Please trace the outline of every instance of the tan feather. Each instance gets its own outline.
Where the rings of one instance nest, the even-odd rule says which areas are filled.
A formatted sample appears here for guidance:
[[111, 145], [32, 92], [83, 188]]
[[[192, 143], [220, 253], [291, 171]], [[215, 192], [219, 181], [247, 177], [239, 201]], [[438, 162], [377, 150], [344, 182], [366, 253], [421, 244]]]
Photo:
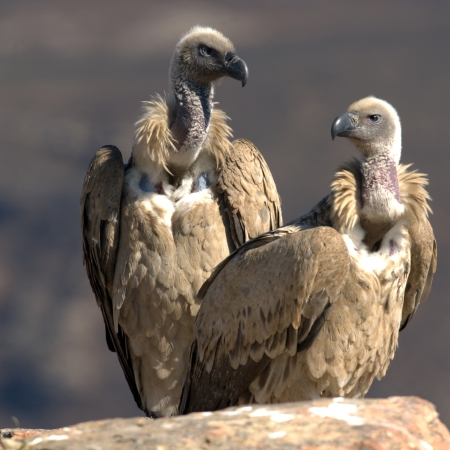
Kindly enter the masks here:
[[151, 163], [162, 167], [168, 172], [167, 162], [170, 150], [174, 151], [176, 150], [173, 137], [170, 131], [169, 125], [172, 121], [175, 114], [174, 106], [169, 105], [169, 103], [158, 94], [153, 100], [144, 103], [144, 112], [141, 118], [136, 122], [135, 143], [133, 151], [133, 155], [137, 165], [145, 166]]
[[216, 161], [216, 167], [219, 172], [225, 163], [225, 158], [230, 154], [230, 142], [229, 140], [232, 136], [232, 129], [227, 125], [227, 121], [229, 118], [224, 112], [218, 109], [213, 109], [210, 127], [210, 132], [204, 145], [205, 151], [213, 157]]
[[361, 184], [360, 173], [360, 162], [353, 158], [351, 161], [341, 166], [338, 170], [334, 177], [334, 181], [331, 185], [331, 194], [328, 199], [331, 212], [331, 220], [335, 228], [342, 234], [348, 234], [350, 230], [354, 229], [358, 221], [361, 195], [360, 188]]

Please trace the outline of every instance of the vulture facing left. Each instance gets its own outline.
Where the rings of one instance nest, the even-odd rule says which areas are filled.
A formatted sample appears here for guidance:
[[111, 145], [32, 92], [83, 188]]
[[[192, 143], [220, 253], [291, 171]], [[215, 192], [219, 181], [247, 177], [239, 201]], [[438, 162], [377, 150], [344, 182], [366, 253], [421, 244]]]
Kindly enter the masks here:
[[191, 363], [180, 406], [180, 413], [219, 409], [238, 404], [287, 402], [339, 396], [360, 397], [367, 392], [374, 378], [384, 376], [397, 346], [399, 330], [406, 326], [420, 302], [425, 300], [430, 290], [436, 266], [436, 244], [428, 216], [429, 208], [425, 177], [399, 164], [401, 149], [400, 120], [394, 108], [384, 101], [369, 96], [353, 104], [333, 122], [332, 136], [346, 136], [361, 152], [361, 159], [344, 164], [336, 173], [330, 193], [307, 214], [285, 226], [249, 241], [217, 267], [200, 292], [204, 297], [194, 328], [195, 339], [191, 352]]
[[226, 76], [239, 80], [244, 86], [248, 76], [247, 65], [236, 54], [232, 43], [215, 29], [196, 26], [177, 43], [170, 67], [170, 91], [166, 99], [159, 97], [147, 104], [143, 116], [137, 123], [136, 137], [130, 160], [124, 169], [120, 151], [114, 146], [103, 147], [94, 156], [85, 179], [81, 200], [81, 216], [84, 258], [89, 279], [105, 322], [108, 346], [116, 352], [130, 388], [138, 405], [150, 418], [177, 414], [182, 387], [187, 371], [194, 319], [201, 303], [196, 294], [216, 265], [247, 240], [281, 225], [280, 201], [270, 172], [261, 154], [250, 142], [242, 139], [230, 142], [230, 130], [224, 113], [214, 108], [213, 97], [216, 81]]

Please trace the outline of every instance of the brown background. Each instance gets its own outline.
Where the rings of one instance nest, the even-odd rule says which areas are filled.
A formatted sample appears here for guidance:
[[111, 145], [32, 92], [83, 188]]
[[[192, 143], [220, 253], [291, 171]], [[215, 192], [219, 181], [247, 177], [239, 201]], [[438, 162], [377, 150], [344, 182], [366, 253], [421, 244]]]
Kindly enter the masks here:
[[431, 218], [438, 241], [438, 270], [430, 297], [401, 336], [396, 357], [382, 382], [375, 382], [368, 396], [419, 395], [435, 403], [445, 423], [450, 424], [449, 290], [449, 204], [448, 193], [450, 109], [450, 1], [379, 0], [375, 1], [250, 1], [190, 2], [58, 0], [0, 1], [0, 427], [12, 426], [14, 415], [23, 427], [57, 427], [91, 419], [138, 414], [115, 356], [106, 349], [102, 321], [81, 262], [81, 244], [77, 203], [85, 173], [92, 154], [103, 144], [116, 144], [128, 159], [141, 101], [167, 89], [168, 66], [173, 49], [180, 36], [196, 23], [217, 27], [235, 43], [239, 55], [247, 62], [251, 74], [246, 88], [227, 78], [218, 88], [216, 99], [231, 118], [235, 136], [251, 139], [267, 158], [282, 197], [285, 223], [303, 213], [326, 194], [334, 171], [340, 161], [356, 154], [346, 139], [330, 140], [330, 126], [335, 116], [344, 111], [351, 102], [372, 93], [396, 106], [403, 122], [403, 160], [429, 175], [434, 214]]

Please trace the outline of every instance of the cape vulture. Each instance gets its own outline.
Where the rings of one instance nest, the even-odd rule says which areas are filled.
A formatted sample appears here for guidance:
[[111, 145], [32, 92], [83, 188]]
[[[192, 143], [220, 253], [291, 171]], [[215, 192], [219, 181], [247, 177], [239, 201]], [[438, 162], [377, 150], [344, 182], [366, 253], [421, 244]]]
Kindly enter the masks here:
[[264, 234], [248, 242], [218, 266], [199, 292], [204, 299], [195, 323], [190, 369], [183, 391], [180, 412], [214, 410], [237, 404], [286, 402], [338, 396], [361, 397], [367, 392], [374, 378], [384, 376], [397, 346], [399, 330], [406, 326], [419, 304], [429, 293], [436, 266], [436, 243], [428, 218], [429, 207], [425, 176], [399, 164], [401, 148], [401, 131], [399, 117], [391, 104], [369, 96], [351, 105], [347, 112], [337, 117], [332, 126], [332, 136], [346, 136], [357, 148], [363, 157], [341, 166], [335, 175], [330, 193], [307, 214], [281, 228]]
[[270, 172], [261, 154], [250, 142], [242, 139], [230, 142], [231, 131], [226, 122], [226, 114], [212, 107], [215, 82], [226, 75], [246, 84], [248, 72], [245, 62], [237, 56], [231, 42], [215, 29], [196, 26], [177, 43], [170, 65], [170, 92], [166, 99], [159, 97], [148, 103], [137, 125], [135, 141], [129, 163], [124, 167], [120, 151], [114, 146], [103, 147], [94, 156], [85, 179], [81, 200], [81, 216], [84, 258], [89, 279], [105, 321], [108, 347], [116, 352], [130, 388], [138, 405], [150, 418], [177, 414], [182, 387], [187, 372], [194, 320], [200, 305], [197, 293], [216, 265], [247, 240], [281, 225], [280, 201]]

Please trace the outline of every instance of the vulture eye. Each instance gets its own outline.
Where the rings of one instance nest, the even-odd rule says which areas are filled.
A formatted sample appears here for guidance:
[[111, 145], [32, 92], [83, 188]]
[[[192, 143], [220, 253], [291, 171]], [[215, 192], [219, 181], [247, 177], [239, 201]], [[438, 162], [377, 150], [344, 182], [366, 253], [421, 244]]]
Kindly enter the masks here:
[[214, 50], [207, 46], [203, 45], [199, 47], [199, 51], [200, 55], [207, 57], [209, 57], [213, 56], [214, 52]]
[[372, 115], [369, 115], [368, 117], [370, 121], [374, 123], [378, 123], [380, 121], [381, 117], [380, 115], [376, 114]]

